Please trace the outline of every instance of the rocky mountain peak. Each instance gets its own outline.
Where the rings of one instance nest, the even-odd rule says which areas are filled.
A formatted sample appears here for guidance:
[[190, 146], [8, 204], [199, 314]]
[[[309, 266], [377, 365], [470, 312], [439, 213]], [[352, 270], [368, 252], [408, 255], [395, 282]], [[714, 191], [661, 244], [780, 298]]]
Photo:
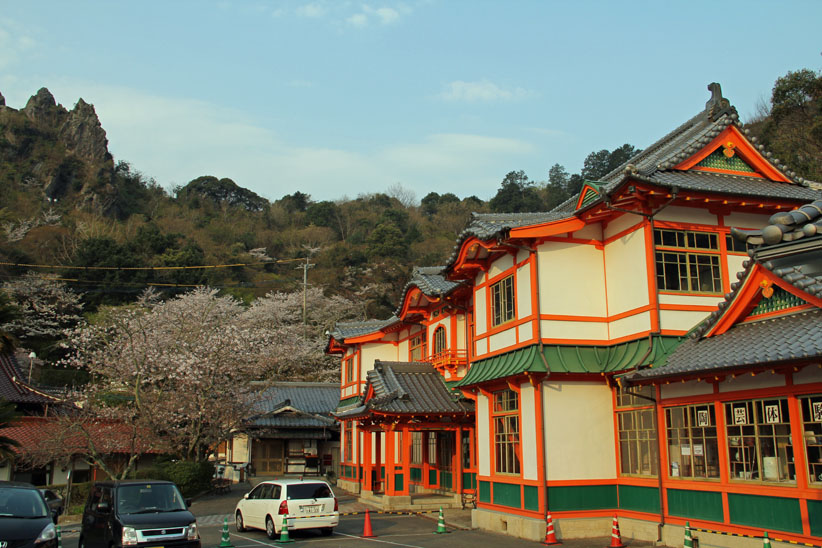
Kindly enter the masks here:
[[6, 105], [4, 96], [0, 92], [0, 106], [4, 106]]
[[110, 162], [112, 159], [108, 151], [106, 133], [101, 124], [93, 106], [80, 98], [74, 108], [68, 113], [68, 117], [59, 129], [59, 140], [78, 156], [88, 161], [96, 163]]
[[39, 90], [35, 95], [31, 97], [22, 111], [30, 120], [39, 125], [54, 127], [59, 126], [64, 120], [68, 113], [62, 105], [58, 105], [50, 91], [44, 87]]

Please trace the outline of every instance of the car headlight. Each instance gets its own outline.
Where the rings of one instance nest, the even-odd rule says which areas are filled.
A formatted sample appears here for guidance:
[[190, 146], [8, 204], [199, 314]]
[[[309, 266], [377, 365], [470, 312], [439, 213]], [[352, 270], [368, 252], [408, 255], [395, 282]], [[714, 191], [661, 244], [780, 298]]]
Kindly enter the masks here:
[[35, 545], [36, 544], [52, 540], [56, 538], [56, 531], [55, 527], [53, 523], [49, 523], [49, 524], [45, 526], [35, 541]]
[[198, 530], [196, 521], [189, 524], [188, 529], [187, 540], [195, 540], [199, 539]]
[[123, 527], [121, 541], [122, 546], [133, 545], [138, 544], [137, 533], [134, 527]]

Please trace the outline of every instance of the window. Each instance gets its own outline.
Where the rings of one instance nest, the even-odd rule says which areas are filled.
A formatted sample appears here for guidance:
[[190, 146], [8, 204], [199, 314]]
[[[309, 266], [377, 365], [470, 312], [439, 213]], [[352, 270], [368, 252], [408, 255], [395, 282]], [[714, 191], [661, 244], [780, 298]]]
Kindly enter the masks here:
[[437, 456], [437, 437], [435, 432], [428, 432], [427, 435], [428, 459], [427, 463], [431, 465], [435, 465], [438, 463]]
[[808, 478], [809, 482], [818, 486], [822, 484], [822, 395], [811, 396], [800, 398], [800, 404], [804, 429], [804, 440], [808, 466]]
[[438, 326], [434, 332], [434, 355], [438, 355], [444, 352], [447, 348], [446, 335], [446, 329], [442, 326]]
[[514, 276], [509, 276], [491, 286], [491, 305], [492, 327], [494, 327], [515, 319], [515, 309]]
[[795, 479], [787, 399], [777, 399], [740, 401], [725, 404], [730, 473], [730, 477], [734, 479], [774, 482], [791, 482]]
[[423, 361], [426, 353], [425, 342], [425, 332], [423, 331], [413, 336], [409, 342], [409, 361], [416, 362]]
[[696, 479], [719, 478], [718, 447], [714, 405], [692, 405], [665, 409], [667, 433], [669, 476]]
[[347, 421], [343, 423], [344, 450], [343, 459], [344, 462], [353, 462], [353, 422]]
[[462, 451], [462, 465], [463, 469], [468, 469], [472, 468], [471, 461], [471, 438], [466, 431], [461, 437]]
[[440, 470], [451, 471], [453, 462], [456, 438], [455, 432], [449, 431], [443, 431], [439, 432], [436, 432], [437, 444], [437, 465]]
[[618, 407], [638, 407], [647, 406], [655, 401], [654, 396], [655, 389], [653, 385], [646, 385], [631, 387], [630, 391], [626, 390], [618, 389], [616, 395]]
[[520, 441], [518, 395], [514, 390], [507, 389], [493, 393], [493, 407], [492, 411], [494, 428], [495, 466], [496, 473], [515, 474], [520, 474], [520, 454], [519, 439]]
[[722, 293], [722, 283], [718, 237], [717, 233], [654, 229], [654, 236], [657, 283], [659, 290], [702, 293]]
[[748, 246], [747, 242], [739, 240], [735, 238], [730, 234], [726, 234], [726, 248], [729, 253], [737, 253], [746, 254], [748, 250], [754, 246]]
[[423, 464], [422, 454], [422, 432], [417, 431], [413, 431], [411, 434], [411, 464], [418, 465]]
[[622, 474], [629, 475], [657, 476], [658, 472], [658, 452], [656, 430], [654, 423], [654, 408], [623, 411], [618, 413], [620, 459], [620, 469]]
[[347, 384], [354, 381], [355, 358], [353, 355], [345, 359], [344, 365], [345, 371], [345, 380]]

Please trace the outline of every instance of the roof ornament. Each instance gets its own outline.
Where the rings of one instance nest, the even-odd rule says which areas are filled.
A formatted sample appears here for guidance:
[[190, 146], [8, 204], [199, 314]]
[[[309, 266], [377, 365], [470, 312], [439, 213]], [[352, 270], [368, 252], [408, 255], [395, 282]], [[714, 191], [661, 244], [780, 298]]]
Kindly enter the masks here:
[[706, 103], [705, 110], [711, 120], [716, 121], [722, 114], [729, 113], [733, 113], [734, 110], [729, 101], [722, 96], [721, 85], [716, 82], [708, 84], [707, 88], [712, 94], [711, 98]]

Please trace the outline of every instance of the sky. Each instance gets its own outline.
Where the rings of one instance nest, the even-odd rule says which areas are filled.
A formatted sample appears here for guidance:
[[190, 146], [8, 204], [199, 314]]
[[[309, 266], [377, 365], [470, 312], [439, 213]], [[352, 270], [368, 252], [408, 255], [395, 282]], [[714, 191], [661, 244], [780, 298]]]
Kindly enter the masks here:
[[508, 171], [523, 170], [534, 181], [546, 181], [549, 168], [558, 163], [577, 173], [589, 152], [630, 144], [643, 149], [701, 110], [710, 96], [706, 86], [715, 80], [745, 121], [769, 100], [774, 81], [791, 70], [822, 68], [821, 1], [588, 1], [383, 0], [369, 1], [146, 0], [127, 2], [71, 0], [0, 0], [0, 90], [9, 107], [20, 108], [43, 86], [70, 110], [80, 97], [95, 106], [116, 161], [125, 161], [169, 190], [202, 175], [224, 176], [272, 201], [300, 190], [316, 201], [355, 198], [359, 195], [401, 189], [419, 199], [432, 192], [491, 199]]

